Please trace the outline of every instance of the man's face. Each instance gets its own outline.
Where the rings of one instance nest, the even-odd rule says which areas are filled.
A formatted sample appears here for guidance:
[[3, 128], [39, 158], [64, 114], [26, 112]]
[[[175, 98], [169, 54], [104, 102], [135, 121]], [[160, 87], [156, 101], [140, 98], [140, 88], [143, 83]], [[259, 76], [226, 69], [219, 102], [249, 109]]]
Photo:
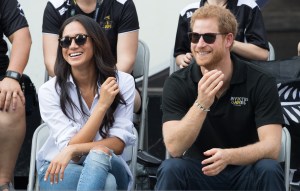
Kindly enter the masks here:
[[[215, 41], [210, 43], [209, 38], [206, 38], [202, 36], [201, 37], [198, 42], [191, 42], [191, 51], [195, 59], [199, 66], [202, 66], [208, 68], [216, 68], [216, 67], [225, 54], [224, 35], [220, 35], [220, 32], [218, 28], [218, 22], [219, 21], [213, 18], [208, 19], [199, 19], [195, 21], [192, 31], [193, 32], [200, 34], [205, 34], [210, 33], [219, 34], [215, 36]], [[210, 39], [214, 37], [210, 36]]]

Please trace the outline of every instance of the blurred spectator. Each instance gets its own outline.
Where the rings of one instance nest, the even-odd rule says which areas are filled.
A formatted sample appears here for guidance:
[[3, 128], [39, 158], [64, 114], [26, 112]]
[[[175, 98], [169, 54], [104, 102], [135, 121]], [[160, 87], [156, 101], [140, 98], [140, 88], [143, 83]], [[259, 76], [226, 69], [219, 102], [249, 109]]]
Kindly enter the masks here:
[[[28, 24], [21, 6], [17, 0], [1, 0], [0, 3], [0, 64], [1, 62], [0, 69], [0, 141], [1, 139], [0, 148], [1, 152], [0, 165], [0, 191], [6, 191], [13, 190], [12, 182], [14, 177], [14, 169], [24, 138], [26, 130], [25, 111], [25, 98], [20, 85], [21, 76], [28, 61], [31, 44], [31, 38], [28, 26]], [[3, 38], [4, 34], [12, 44], [10, 55], [10, 59], [7, 55], [8, 48], [6, 42]]]
[[267, 60], [269, 53], [268, 51], [269, 49], [266, 32], [264, 24], [262, 15], [260, 9], [254, 1], [244, 1], [240, 0], [236, 1], [224, 0], [215, 1], [211, 0], [202, 0], [199, 2], [193, 3], [186, 6], [181, 12], [179, 18], [176, 37], [175, 42], [174, 52], [174, 56], [176, 59], [176, 64], [182, 68], [187, 66], [190, 62], [192, 58], [191, 54], [190, 45], [190, 41], [188, 37], [187, 33], [191, 31], [190, 26], [190, 19], [194, 11], [203, 6], [208, 4], [213, 5], [217, 5], [230, 10], [235, 16], [238, 22], [238, 32], [236, 37], [232, 48], [232, 52], [241, 57], [245, 59], [254, 60]]

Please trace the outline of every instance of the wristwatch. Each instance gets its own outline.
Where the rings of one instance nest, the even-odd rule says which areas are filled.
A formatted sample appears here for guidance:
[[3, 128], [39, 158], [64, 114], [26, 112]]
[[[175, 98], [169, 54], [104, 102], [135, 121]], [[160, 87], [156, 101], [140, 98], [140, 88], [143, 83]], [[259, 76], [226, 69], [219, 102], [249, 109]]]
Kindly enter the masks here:
[[21, 76], [21, 74], [17, 72], [13, 71], [7, 70], [5, 76], [6, 77], [17, 80], [19, 82], [20, 82]]

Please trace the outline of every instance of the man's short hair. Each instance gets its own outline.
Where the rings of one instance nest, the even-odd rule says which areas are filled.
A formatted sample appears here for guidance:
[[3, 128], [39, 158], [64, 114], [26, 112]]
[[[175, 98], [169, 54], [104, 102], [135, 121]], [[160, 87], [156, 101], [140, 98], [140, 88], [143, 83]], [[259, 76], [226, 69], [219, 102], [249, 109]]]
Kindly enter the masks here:
[[[217, 32], [224, 33], [232, 33], [235, 38], [237, 31], [237, 25], [238, 27], [237, 21], [235, 17], [228, 9], [215, 5], [206, 5], [197, 9], [193, 14], [191, 18], [191, 24], [190, 22], [191, 29], [192, 31], [195, 21], [199, 19], [215, 18], [218, 20], [219, 26], [218, 25], [219, 31]], [[218, 31], [213, 31], [216, 32]]]

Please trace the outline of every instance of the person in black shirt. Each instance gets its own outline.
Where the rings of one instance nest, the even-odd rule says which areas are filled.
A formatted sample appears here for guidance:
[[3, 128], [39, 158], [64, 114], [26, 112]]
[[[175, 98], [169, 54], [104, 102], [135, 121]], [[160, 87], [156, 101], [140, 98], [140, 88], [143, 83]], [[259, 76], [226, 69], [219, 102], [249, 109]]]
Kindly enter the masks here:
[[215, 5], [208, 5], [200, 8], [194, 13], [191, 19], [192, 31], [189, 35], [191, 42], [191, 49], [195, 62], [190, 64], [189, 66], [174, 73], [167, 79], [164, 85], [162, 98], [163, 124], [163, 137], [166, 148], [172, 158], [165, 160], [158, 169], [156, 189], [163, 190], [285, 190], [283, 170], [277, 160], [281, 146], [281, 136], [283, 120], [283, 116], [278, 94], [275, 78], [263, 72], [256, 66], [245, 61], [230, 53], [237, 31], [237, 22], [234, 15], [228, 10]]
[[269, 49], [266, 32], [264, 25], [263, 18], [260, 9], [257, 5], [254, 0], [247, 1], [241, 0], [201, 0], [200, 2], [192, 3], [186, 6], [181, 12], [179, 18], [176, 37], [175, 42], [174, 52], [174, 56], [176, 59], [176, 64], [181, 68], [185, 67], [191, 62], [192, 58], [190, 47], [190, 42], [186, 33], [190, 32], [190, 20], [192, 13], [200, 7], [207, 5], [217, 5], [224, 8], [229, 9], [235, 16], [237, 20], [238, 24], [238, 31], [234, 43], [232, 47], [232, 52], [244, 59], [253, 60], [267, 60], [269, 53], [268, 51]]
[[[19, 83], [22, 74], [28, 60], [31, 44], [31, 38], [26, 19], [19, 3], [15, 0], [1, 0], [0, 3], [0, 78], [0, 139], [0, 147], [1, 154], [0, 161], [0, 190], [13, 190], [13, 186], [11, 183], [14, 176], [14, 169], [19, 152], [24, 139], [26, 129], [25, 114], [25, 98]], [[8, 48], [4, 35], [8, 38], [12, 45], [9, 58], [7, 54]]]
[[[99, 23], [109, 41], [111, 50], [117, 62], [117, 66], [118, 70], [128, 73], [132, 73], [135, 61], [138, 45], [138, 38], [139, 24], [138, 17], [134, 3], [132, 0], [69, 0], [49, 0], [44, 11], [42, 31], [43, 33], [43, 44], [44, 60], [47, 71], [50, 76], [54, 77], [54, 65], [56, 57], [56, 52], [58, 45], [58, 31], [63, 22], [68, 18], [77, 14], [82, 14], [91, 17]], [[141, 106], [141, 99], [140, 94], [136, 91], [134, 112], [139, 113]]]

